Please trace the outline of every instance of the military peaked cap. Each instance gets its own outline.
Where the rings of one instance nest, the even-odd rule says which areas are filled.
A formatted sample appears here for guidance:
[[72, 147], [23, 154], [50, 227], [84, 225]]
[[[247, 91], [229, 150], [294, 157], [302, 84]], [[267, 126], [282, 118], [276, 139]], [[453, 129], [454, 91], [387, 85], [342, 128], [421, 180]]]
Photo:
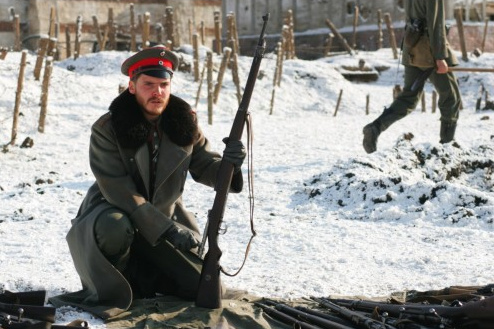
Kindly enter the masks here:
[[177, 55], [163, 45], [158, 45], [156, 46], [144, 49], [138, 52], [124, 61], [121, 67], [121, 72], [125, 75], [129, 76], [131, 79], [138, 74], [145, 73], [143, 74], [161, 78], [171, 78], [175, 69], [177, 68], [179, 61]]

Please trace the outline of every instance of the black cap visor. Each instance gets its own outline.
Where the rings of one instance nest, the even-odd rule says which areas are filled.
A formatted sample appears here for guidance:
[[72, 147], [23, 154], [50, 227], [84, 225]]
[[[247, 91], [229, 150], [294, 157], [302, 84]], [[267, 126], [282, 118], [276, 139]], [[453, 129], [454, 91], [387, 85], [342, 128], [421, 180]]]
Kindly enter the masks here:
[[146, 75], [158, 78], [167, 79], [171, 79], [173, 76], [173, 72], [161, 66], [154, 66], [150, 67], [141, 67], [135, 70], [132, 75], [136, 77], [140, 74], [146, 74]]

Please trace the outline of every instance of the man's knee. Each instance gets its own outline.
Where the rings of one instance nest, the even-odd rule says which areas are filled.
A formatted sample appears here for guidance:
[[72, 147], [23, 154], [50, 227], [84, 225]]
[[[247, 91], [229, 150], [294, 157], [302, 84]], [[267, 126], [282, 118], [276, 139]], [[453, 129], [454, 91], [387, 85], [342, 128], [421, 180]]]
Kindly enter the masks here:
[[134, 228], [128, 216], [117, 208], [111, 208], [101, 213], [96, 220], [94, 231], [96, 241], [99, 248], [105, 256], [115, 256], [124, 254], [130, 247], [134, 238]]

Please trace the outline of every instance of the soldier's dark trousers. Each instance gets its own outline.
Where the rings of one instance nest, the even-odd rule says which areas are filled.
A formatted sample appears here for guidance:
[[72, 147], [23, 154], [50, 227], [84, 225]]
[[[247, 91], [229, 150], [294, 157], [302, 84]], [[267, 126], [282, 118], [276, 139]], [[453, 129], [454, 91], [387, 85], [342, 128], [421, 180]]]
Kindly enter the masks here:
[[128, 216], [117, 208], [110, 208], [99, 215], [95, 223], [94, 232], [97, 243], [104, 256], [126, 277], [132, 288], [135, 298], [155, 297], [155, 293], [170, 294], [186, 299], [194, 299], [197, 293], [203, 261], [193, 252], [182, 252], [174, 248], [168, 241], [164, 240], [154, 246], [150, 245], [134, 228]]
[[[395, 122], [401, 119], [413, 111], [421, 98], [423, 91], [423, 87], [412, 92], [411, 88], [416, 79], [422, 74], [424, 69], [411, 66], [405, 66], [405, 74], [403, 91], [397, 97], [391, 105], [383, 111], [383, 112], [373, 123], [379, 129], [379, 133], [385, 130]], [[434, 71], [429, 77], [430, 81], [434, 86], [438, 94], [438, 105], [441, 115], [440, 119], [442, 124], [450, 125], [455, 127], [458, 119], [461, 102], [461, 97], [458, 85], [455, 77], [453, 73], [449, 72], [445, 74], [439, 74]]]

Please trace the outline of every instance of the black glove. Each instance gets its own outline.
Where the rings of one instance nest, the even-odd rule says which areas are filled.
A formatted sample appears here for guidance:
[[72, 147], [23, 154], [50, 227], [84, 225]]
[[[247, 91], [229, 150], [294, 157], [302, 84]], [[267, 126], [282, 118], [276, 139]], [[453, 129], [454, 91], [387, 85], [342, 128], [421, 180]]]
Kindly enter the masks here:
[[235, 173], [240, 171], [241, 167], [246, 156], [246, 151], [242, 141], [234, 140], [230, 142], [229, 137], [224, 137], [223, 141], [226, 145], [225, 149], [223, 153], [223, 159], [233, 164]]
[[187, 251], [198, 246], [199, 242], [195, 237], [192, 232], [186, 229], [182, 229], [174, 225], [165, 233], [165, 238], [176, 248], [181, 251]]

